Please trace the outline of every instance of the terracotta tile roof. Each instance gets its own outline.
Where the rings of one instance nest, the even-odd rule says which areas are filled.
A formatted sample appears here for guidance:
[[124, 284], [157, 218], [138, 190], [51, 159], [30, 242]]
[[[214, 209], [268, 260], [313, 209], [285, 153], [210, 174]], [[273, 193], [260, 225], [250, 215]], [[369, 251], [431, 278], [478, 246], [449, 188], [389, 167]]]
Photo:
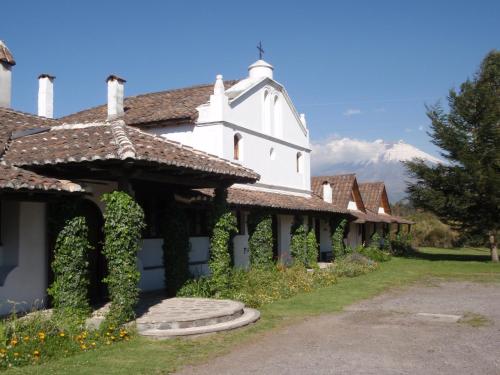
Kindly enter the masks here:
[[135, 160], [172, 168], [183, 168], [226, 176], [236, 177], [239, 181], [252, 182], [260, 177], [251, 170], [212, 155], [192, 149], [161, 137], [149, 134], [128, 126], [121, 119], [104, 123], [64, 125], [53, 127], [48, 131], [22, 137], [12, 140], [2, 160], [8, 164], [22, 166], [68, 164], [101, 160]]
[[13, 65], [17, 64], [16, 63], [11, 53], [7, 47], [4, 43], [4, 42], [0, 40], [0, 62], [3, 62], [13, 66]]
[[70, 181], [46, 177], [33, 172], [14, 167], [5, 166], [0, 164], [0, 189], [2, 192], [9, 191], [32, 191], [34, 190], [48, 192], [84, 192], [81, 186]]
[[[129, 125], [142, 125], [155, 124], [163, 122], [187, 122], [192, 123], [196, 121], [198, 117], [197, 107], [208, 102], [211, 94], [213, 94], [214, 84], [207, 84], [178, 89], [127, 97], [124, 100], [125, 113], [124, 118], [125, 123]], [[107, 118], [107, 105], [102, 105], [65, 116], [59, 120], [69, 123], [104, 122]], [[239, 81], [225, 81], [224, 84], [227, 89]]]
[[[325, 202], [320, 198], [314, 195], [310, 198], [291, 195], [239, 188], [230, 188], [228, 191], [228, 203], [234, 205], [280, 209], [284, 210], [312, 212], [337, 213], [348, 213], [347, 210], [341, 210], [330, 204]], [[198, 191], [212, 198], [214, 193], [213, 189], [198, 189]]]
[[55, 120], [37, 116], [34, 115], [5, 108], [0, 108], [0, 158], [5, 150], [12, 134], [13, 133], [30, 129], [39, 128], [46, 128], [57, 124], [59, 123]]
[[366, 208], [376, 213], [381, 205], [382, 194], [384, 190], [385, 186], [384, 182], [366, 182], [364, 183], [359, 183], [359, 189], [361, 193]]
[[355, 174], [343, 174], [345, 175], [323, 176], [316, 176], [311, 178], [311, 189], [313, 193], [320, 197], [323, 197], [323, 183], [326, 182], [330, 183], [332, 190], [332, 204], [338, 209], [347, 209], [349, 201], [351, 200], [354, 184], [356, 179]]

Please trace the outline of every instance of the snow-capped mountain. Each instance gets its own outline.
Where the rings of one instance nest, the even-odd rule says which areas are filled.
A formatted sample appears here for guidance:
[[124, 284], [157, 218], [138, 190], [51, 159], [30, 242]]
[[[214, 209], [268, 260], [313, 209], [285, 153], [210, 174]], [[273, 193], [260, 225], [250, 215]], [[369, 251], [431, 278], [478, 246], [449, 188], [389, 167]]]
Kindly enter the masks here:
[[404, 166], [401, 162], [418, 158], [432, 164], [443, 162], [441, 160], [403, 141], [393, 143], [380, 140], [371, 142], [346, 138], [341, 139], [334, 139], [324, 142], [312, 143], [312, 153], [311, 157], [312, 175], [323, 175], [347, 173], [356, 173], [359, 182], [378, 181], [384, 181], [391, 201], [395, 202], [405, 197], [406, 182], [410, 179]]

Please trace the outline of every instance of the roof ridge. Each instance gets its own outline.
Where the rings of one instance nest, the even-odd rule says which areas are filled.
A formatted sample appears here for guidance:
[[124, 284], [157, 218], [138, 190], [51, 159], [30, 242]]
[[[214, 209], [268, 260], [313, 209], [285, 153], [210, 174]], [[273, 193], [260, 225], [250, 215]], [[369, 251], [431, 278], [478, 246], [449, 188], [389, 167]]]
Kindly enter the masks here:
[[[200, 84], [164, 90], [144, 93], [130, 96], [124, 96], [124, 100], [130, 99], [141, 98], [147, 96], [179, 92], [185, 90], [189, 90], [207, 87], [213, 86], [213, 83], [208, 83], [204, 84]], [[83, 109], [79, 111], [68, 114], [57, 119], [60, 120], [65, 119], [65, 118], [74, 116], [81, 113], [100, 108], [106, 106], [106, 104], [102, 104], [88, 108]], [[230, 83], [234, 84], [240, 80], [224, 80], [224, 83]]]
[[123, 120], [110, 121], [109, 125], [114, 138], [118, 147], [118, 154], [121, 159], [134, 158], [136, 157], [137, 152], [132, 142], [127, 135], [124, 127], [126, 126]]

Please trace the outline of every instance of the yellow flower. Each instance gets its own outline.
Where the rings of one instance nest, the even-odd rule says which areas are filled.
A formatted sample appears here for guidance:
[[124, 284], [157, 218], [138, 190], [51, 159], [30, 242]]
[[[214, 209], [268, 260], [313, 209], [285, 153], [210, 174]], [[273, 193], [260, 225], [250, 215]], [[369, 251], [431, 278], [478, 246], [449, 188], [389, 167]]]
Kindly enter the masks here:
[[111, 343], [112, 342], [108, 340], [107, 342], [106, 340], [106, 345], [110, 345]]
[[115, 337], [114, 336], [109, 337], [112, 338], [110, 339], [114, 341], [115, 339]]
[[93, 346], [91, 347], [93, 347], [97, 346], [96, 345], [95, 341], [94, 343], [93, 341], [91, 345]]
[[83, 350], [87, 349], [87, 347], [84, 343], [83, 345], [82, 343], [81, 348]]
[[27, 342], [28, 340], [29, 342], [30, 337], [28, 336], [26, 336], [22, 339]]
[[17, 338], [15, 337], [13, 337], [10, 342], [10, 343], [12, 346], [16, 346], [18, 342]]
[[16, 356], [16, 359], [19, 355], [19, 353], [18, 352], [14, 352], [13, 354], [15, 358]]
[[39, 331], [38, 336], [41, 341], [45, 340], [46, 335], [45, 334], [44, 332], [40, 332]]
[[5, 354], [6, 352], [7, 351], [3, 348], [1, 348], [0, 351], [1, 354]]
[[65, 337], [65, 334], [62, 330], [59, 334], [60, 337]]
[[36, 350], [33, 352], [33, 356], [37, 359], [39, 358], [41, 354], [39, 350]]

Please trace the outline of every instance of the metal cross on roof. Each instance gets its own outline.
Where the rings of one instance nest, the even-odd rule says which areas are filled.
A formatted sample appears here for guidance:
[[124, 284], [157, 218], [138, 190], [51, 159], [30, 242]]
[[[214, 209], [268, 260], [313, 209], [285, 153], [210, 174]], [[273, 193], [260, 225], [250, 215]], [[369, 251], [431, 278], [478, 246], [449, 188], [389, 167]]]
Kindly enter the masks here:
[[259, 59], [262, 60], [264, 52], [266, 52], [263, 49], [261, 41], [260, 40], [258, 45], [257, 48], [259, 52]]

